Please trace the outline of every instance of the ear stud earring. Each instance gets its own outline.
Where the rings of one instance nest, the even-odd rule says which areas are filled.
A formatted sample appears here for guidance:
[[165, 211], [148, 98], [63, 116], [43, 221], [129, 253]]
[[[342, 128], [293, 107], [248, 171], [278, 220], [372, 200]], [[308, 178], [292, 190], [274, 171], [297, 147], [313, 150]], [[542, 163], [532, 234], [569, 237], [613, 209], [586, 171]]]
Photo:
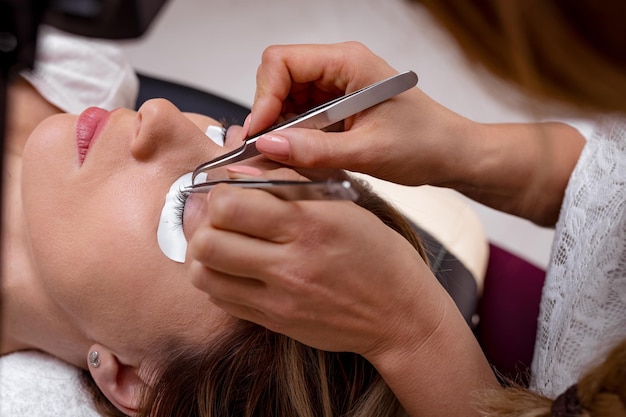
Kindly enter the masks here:
[[97, 351], [94, 351], [90, 352], [88, 359], [89, 364], [94, 368], [98, 368], [100, 365], [100, 361], [99, 354]]

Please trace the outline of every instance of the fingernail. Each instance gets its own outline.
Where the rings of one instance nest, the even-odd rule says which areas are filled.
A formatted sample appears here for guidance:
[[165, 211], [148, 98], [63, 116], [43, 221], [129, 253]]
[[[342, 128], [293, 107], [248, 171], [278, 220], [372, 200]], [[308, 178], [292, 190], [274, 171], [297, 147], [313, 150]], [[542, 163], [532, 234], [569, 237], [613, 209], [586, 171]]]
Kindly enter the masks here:
[[257, 141], [257, 148], [263, 153], [276, 159], [288, 160], [290, 153], [290, 147], [289, 143], [285, 138], [277, 136], [271, 135], [262, 135]]
[[262, 175], [262, 171], [255, 167], [244, 165], [233, 165], [226, 168], [230, 178], [237, 179], [243, 179], [253, 177], [258, 177]]
[[251, 124], [251, 114], [250, 112], [244, 121], [243, 128], [242, 126], [242, 131], [244, 139], [248, 136], [250, 124]]

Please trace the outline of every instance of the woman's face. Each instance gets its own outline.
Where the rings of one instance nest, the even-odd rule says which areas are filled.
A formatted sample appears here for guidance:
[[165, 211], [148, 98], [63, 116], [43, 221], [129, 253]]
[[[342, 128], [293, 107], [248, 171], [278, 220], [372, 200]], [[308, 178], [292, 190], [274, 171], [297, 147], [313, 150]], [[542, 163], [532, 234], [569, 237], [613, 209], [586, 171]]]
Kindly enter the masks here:
[[[177, 263], [164, 256], [157, 243], [157, 228], [166, 193], [174, 180], [203, 162], [227, 151], [212, 142], [204, 133], [208, 125], [219, 125], [214, 119], [193, 114], [183, 114], [166, 100], [150, 100], [137, 112], [121, 108], [105, 115], [84, 113], [79, 122], [79, 116], [64, 114], [47, 119], [31, 135], [24, 151], [23, 172], [23, 195], [26, 219], [38, 276], [47, 294], [89, 339], [119, 349], [132, 349], [140, 356], [156, 334], [197, 341], [208, 336], [223, 323], [224, 314], [209, 302], [206, 295], [192, 286], [188, 279], [189, 262]], [[185, 216], [196, 217], [202, 205], [189, 200], [185, 209]], [[96, 123], [86, 121], [91, 114], [98, 123], [93, 138], [89, 140]], [[227, 137], [226, 148], [239, 145], [238, 141]], [[190, 237], [195, 226], [184, 225], [185, 234]], [[76, 141], [81, 137], [91, 144], [88, 148]], [[202, 195], [193, 196], [202, 201]]]

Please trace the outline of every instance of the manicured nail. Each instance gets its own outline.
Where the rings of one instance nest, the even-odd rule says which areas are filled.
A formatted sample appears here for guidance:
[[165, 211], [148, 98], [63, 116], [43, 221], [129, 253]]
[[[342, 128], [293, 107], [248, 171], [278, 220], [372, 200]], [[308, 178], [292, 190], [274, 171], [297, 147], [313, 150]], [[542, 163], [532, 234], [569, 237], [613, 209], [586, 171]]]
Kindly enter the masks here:
[[258, 139], [256, 144], [258, 148], [261, 152], [270, 156], [276, 159], [288, 160], [290, 153], [290, 145], [288, 141], [284, 138], [279, 136], [269, 135], [263, 135]]
[[208, 207], [209, 204], [212, 197], [212, 192], [210, 189], [209, 191], [205, 197], [204, 208]]
[[244, 139], [248, 136], [250, 124], [251, 124], [251, 112], [246, 118], [244, 121], [243, 127], [242, 128], [242, 132]]
[[233, 165], [226, 168], [230, 178], [235, 179], [243, 179], [253, 177], [257, 177], [261, 176], [263, 172], [259, 169], [255, 167], [244, 165]]

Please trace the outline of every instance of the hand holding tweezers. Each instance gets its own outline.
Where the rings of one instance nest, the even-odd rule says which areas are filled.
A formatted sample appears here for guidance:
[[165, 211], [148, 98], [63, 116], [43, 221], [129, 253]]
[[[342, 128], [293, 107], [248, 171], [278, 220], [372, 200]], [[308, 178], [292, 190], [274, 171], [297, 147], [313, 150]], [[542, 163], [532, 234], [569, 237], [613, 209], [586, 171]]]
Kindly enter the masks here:
[[218, 157], [197, 167], [194, 171], [192, 177], [192, 184], [201, 172], [250, 158], [260, 154], [256, 147], [255, 143], [260, 136], [267, 133], [291, 127], [322, 129], [326, 128], [345, 119], [382, 102], [415, 86], [418, 79], [416, 73], [408, 71], [394, 76], [323, 104], [289, 120], [279, 124], [246, 139], [241, 147]]

